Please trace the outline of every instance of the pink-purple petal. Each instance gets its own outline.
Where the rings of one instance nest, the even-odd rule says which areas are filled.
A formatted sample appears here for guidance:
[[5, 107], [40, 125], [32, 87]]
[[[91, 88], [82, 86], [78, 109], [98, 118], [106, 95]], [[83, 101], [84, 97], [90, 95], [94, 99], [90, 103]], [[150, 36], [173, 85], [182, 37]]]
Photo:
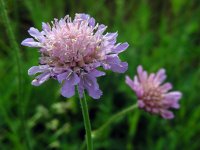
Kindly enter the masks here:
[[95, 77], [98, 77], [106, 75], [104, 74], [106, 73], [101, 71], [94, 69], [90, 72], [90, 76], [91, 75]]
[[165, 69], [160, 69], [156, 75], [154, 81], [157, 82], [158, 85], [162, 83], [166, 78]]
[[43, 73], [36, 77], [37, 78], [32, 81], [32, 85], [37, 86], [39, 86], [49, 79], [51, 75], [50, 74], [49, 72], [44, 72], [46, 73]]
[[50, 25], [46, 23], [44, 23], [43, 21], [42, 26], [43, 31], [48, 31], [48, 33], [51, 29]]
[[77, 85], [80, 81], [80, 79], [76, 73], [72, 73], [66, 78], [66, 82], [68, 82], [68, 84], [73, 85]]
[[172, 84], [170, 83], [166, 83], [164, 84], [160, 87], [163, 92], [167, 92], [172, 89]]
[[170, 111], [166, 110], [162, 110], [161, 115], [163, 118], [168, 119], [173, 119], [174, 118], [174, 114]]
[[44, 39], [44, 37], [40, 31], [39, 33], [39, 30], [35, 28], [31, 27], [28, 31], [31, 36], [40, 41], [43, 41]]
[[123, 73], [127, 71], [128, 67], [128, 63], [124, 62], [120, 62], [119, 64], [111, 64], [111, 70], [114, 72]]
[[85, 74], [87, 75], [82, 76], [81, 81], [82, 82], [84, 87], [87, 91], [89, 95], [90, 96], [95, 99], [99, 99], [101, 97], [102, 93], [102, 92], [99, 88], [99, 86], [95, 77], [94, 77], [89, 74]]
[[138, 75], [140, 82], [147, 82], [147, 79], [148, 75], [146, 71], [143, 71], [143, 70], [142, 66], [138, 66], [137, 70], [138, 74]]
[[129, 85], [130, 86], [133, 91], [134, 89], [134, 84], [133, 80], [131, 80], [129, 76], [126, 76], [126, 81], [125, 81], [127, 85]]
[[173, 92], [170, 92], [166, 94], [165, 95], [165, 100], [174, 100], [174, 101], [178, 100], [182, 97], [182, 93], [180, 92], [175, 92], [177, 91]]
[[142, 100], [138, 100], [138, 107], [140, 108], [144, 108], [145, 104]]
[[28, 71], [28, 75], [36, 75], [34, 74], [39, 73], [47, 71], [51, 68], [47, 65], [42, 65], [40, 66], [35, 66], [31, 67]]
[[106, 66], [107, 64], [107, 68], [106, 67], [105, 65], [104, 68], [105, 69], [110, 69], [114, 72], [123, 73], [128, 69], [128, 64], [125, 62], [121, 62], [119, 58], [120, 57], [115, 56], [111, 56], [107, 57], [107, 59], [105, 61]]
[[62, 96], [63, 96], [67, 98], [68, 98], [72, 97], [75, 93], [75, 86], [73, 85], [68, 84], [68, 82], [65, 82], [63, 86], [62, 87], [61, 92]]
[[127, 42], [122, 44], [117, 45], [115, 49], [112, 51], [115, 53], [120, 53], [124, 51], [128, 48], [129, 44]]
[[41, 43], [37, 42], [34, 42], [36, 41], [32, 38], [28, 38], [24, 40], [23, 40], [21, 44], [21, 45], [31, 47], [41, 47]]
[[64, 82], [62, 81], [66, 79], [68, 74], [69, 74], [69, 72], [65, 72], [63, 73], [62, 73], [58, 75], [57, 74], [57, 79], [59, 82], [60, 83]]
[[89, 21], [89, 25], [93, 27], [95, 26], [95, 19], [94, 18], [90, 18]]
[[137, 68], [137, 72], [139, 77], [142, 76], [143, 70], [142, 66], [140, 64]]

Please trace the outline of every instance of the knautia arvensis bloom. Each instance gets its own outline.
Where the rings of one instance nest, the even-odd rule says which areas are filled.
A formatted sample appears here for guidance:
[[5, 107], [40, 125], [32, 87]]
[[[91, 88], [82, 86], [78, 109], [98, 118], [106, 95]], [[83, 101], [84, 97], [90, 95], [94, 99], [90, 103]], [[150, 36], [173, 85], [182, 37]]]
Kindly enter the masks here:
[[148, 73], [144, 70], [143, 70], [142, 66], [138, 66], [137, 71], [138, 75], [135, 76], [133, 81], [129, 78], [131, 77], [126, 76], [126, 82], [135, 92], [138, 99], [138, 107], [150, 113], [159, 115], [166, 119], [170, 119], [174, 118], [173, 112], [169, 110], [172, 108], [178, 109], [179, 107], [179, 103], [178, 103], [182, 95], [181, 92], [177, 91], [170, 92], [168, 91], [172, 89], [172, 84], [170, 83], [163, 83], [166, 78], [165, 70], [164, 69], [160, 69], [157, 73], [152, 73], [148, 75]]
[[59, 20], [55, 19], [51, 22], [51, 26], [49, 23], [42, 23], [42, 29], [41, 33], [38, 29], [32, 27], [28, 30], [29, 34], [34, 38], [28, 38], [23, 41], [22, 45], [30, 47], [38, 47], [40, 52], [39, 65], [31, 67], [28, 71], [28, 74], [31, 75], [39, 74], [32, 82], [33, 85], [38, 86], [40, 85], [50, 78], [58, 80], [62, 85], [61, 94], [65, 97], [70, 97], [74, 95], [75, 91], [75, 86], [78, 85], [79, 94], [82, 95], [85, 88], [89, 95], [95, 99], [99, 99], [102, 93], [97, 82], [97, 77], [105, 75], [105, 73], [97, 70], [98, 67], [102, 67], [106, 70], [111, 70], [120, 73], [124, 73], [127, 69], [128, 65], [126, 62], [122, 62], [117, 55], [127, 49], [129, 43], [116, 43], [117, 33], [109, 33], [103, 34], [107, 27], [102, 24], [95, 23], [95, 19], [86, 14], [76, 14], [73, 20], [67, 15]]

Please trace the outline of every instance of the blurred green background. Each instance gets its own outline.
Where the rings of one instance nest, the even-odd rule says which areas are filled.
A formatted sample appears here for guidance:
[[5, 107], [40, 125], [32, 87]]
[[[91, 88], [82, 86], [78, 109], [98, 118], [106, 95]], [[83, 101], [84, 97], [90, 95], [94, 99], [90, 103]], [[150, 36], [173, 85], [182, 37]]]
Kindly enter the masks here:
[[[94, 141], [94, 148], [100, 150], [176, 150], [180, 149], [187, 150], [200, 150], [200, 101], [199, 97], [200, 83], [200, 0], [103, 0], [5, 0], [5, 4], [10, 19], [10, 23], [15, 37], [12, 37], [4, 16], [2, 6], [0, 10], [1, 14], [0, 25], [0, 130], [0, 150], [46, 150], [56, 149], [79, 150], [82, 144], [84, 137], [84, 128], [80, 105], [77, 95], [69, 99], [64, 98], [59, 94], [60, 86], [56, 80], [50, 80], [38, 88], [31, 85], [32, 77], [27, 76], [27, 70], [32, 66], [37, 65], [39, 55], [37, 49], [33, 48], [27, 48], [20, 45], [21, 41], [29, 36], [27, 31], [31, 26], [41, 29], [41, 22], [48, 22], [56, 18], [60, 18], [69, 13], [72, 17], [76, 13], [84, 12], [89, 14], [94, 17], [97, 21], [108, 26], [108, 32], [113, 32], [118, 31], [119, 35], [118, 42], [123, 42], [127, 41], [130, 45], [127, 51], [120, 55], [121, 59], [129, 63], [129, 69], [126, 74], [132, 76], [136, 73], [136, 69], [137, 65], [142, 64], [147, 71], [156, 71], [160, 68], [166, 68], [168, 77], [167, 81], [174, 83], [174, 90], [179, 90], [183, 92], [183, 97], [180, 102], [182, 108], [174, 111], [176, 116], [174, 120], [165, 120], [156, 116], [152, 116], [144, 111], [136, 110], [123, 119], [119, 119], [117, 123], [112, 125], [99, 139]], [[88, 97], [88, 102], [92, 126], [92, 129], [96, 129], [108, 119], [113, 114], [137, 102], [134, 92], [125, 84], [125, 74], [118, 74], [107, 71], [107, 75], [98, 79], [101, 88], [104, 93], [100, 100], [93, 100]], [[12, 40], [15, 38], [16, 42]]]

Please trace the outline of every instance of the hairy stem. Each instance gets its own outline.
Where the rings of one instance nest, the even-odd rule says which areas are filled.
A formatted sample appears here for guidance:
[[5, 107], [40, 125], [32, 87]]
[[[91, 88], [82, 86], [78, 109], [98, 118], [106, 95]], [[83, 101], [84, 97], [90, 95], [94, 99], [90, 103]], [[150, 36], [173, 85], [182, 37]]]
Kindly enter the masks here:
[[85, 94], [83, 91], [83, 98], [82, 100], [80, 94], [79, 96], [80, 102], [82, 110], [82, 111], [84, 122], [85, 129], [86, 133], [87, 149], [88, 150], [92, 150], [93, 148], [93, 146], [91, 134], [91, 128], [89, 116], [87, 103]]

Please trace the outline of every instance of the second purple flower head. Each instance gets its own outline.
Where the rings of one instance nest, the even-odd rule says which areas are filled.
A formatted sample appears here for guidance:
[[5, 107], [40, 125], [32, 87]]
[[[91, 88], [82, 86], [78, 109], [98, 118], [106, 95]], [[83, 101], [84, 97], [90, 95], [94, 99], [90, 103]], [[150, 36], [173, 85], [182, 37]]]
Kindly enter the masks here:
[[166, 78], [165, 69], [161, 69], [156, 73], [152, 73], [148, 74], [145, 70], [143, 70], [142, 66], [138, 66], [137, 71], [138, 75], [135, 75], [133, 80], [128, 76], [126, 76], [126, 82], [136, 94], [136, 95], [138, 99], [138, 107], [144, 110], [153, 114], [159, 115], [166, 119], [170, 119], [174, 118], [174, 115], [170, 108], [174, 108], [177, 109], [181, 106], [179, 106], [179, 101], [182, 96], [182, 93], [178, 91], [168, 91], [172, 89], [172, 84], [167, 82], [168, 83], [163, 83]]
[[95, 99], [99, 99], [102, 93], [97, 82], [97, 77], [105, 75], [105, 73], [101, 71], [97, 70], [97, 68], [102, 66], [106, 70], [111, 70], [120, 73], [124, 73], [127, 69], [128, 65], [126, 62], [122, 62], [118, 56], [118, 54], [122, 52], [128, 48], [128, 43], [116, 43], [117, 33], [108, 33], [104, 34], [107, 27], [102, 24], [95, 23], [95, 19], [86, 14], [76, 14], [73, 20], [68, 16], [59, 20], [57, 19], [53, 20], [51, 25], [48, 23], [42, 23], [42, 29], [41, 33], [38, 29], [32, 27], [28, 30], [29, 34], [34, 38], [28, 38], [23, 41], [22, 45], [30, 47], [38, 47], [41, 55], [39, 59], [39, 64], [41, 65], [31, 67], [28, 71], [28, 74], [31, 75], [40, 74], [32, 81], [32, 85], [39, 86], [50, 78], [53, 78], [59, 81], [62, 85], [61, 94], [65, 97], [72, 97], [75, 93], [75, 86], [78, 85], [79, 94], [82, 95], [85, 88], [91, 97]]

